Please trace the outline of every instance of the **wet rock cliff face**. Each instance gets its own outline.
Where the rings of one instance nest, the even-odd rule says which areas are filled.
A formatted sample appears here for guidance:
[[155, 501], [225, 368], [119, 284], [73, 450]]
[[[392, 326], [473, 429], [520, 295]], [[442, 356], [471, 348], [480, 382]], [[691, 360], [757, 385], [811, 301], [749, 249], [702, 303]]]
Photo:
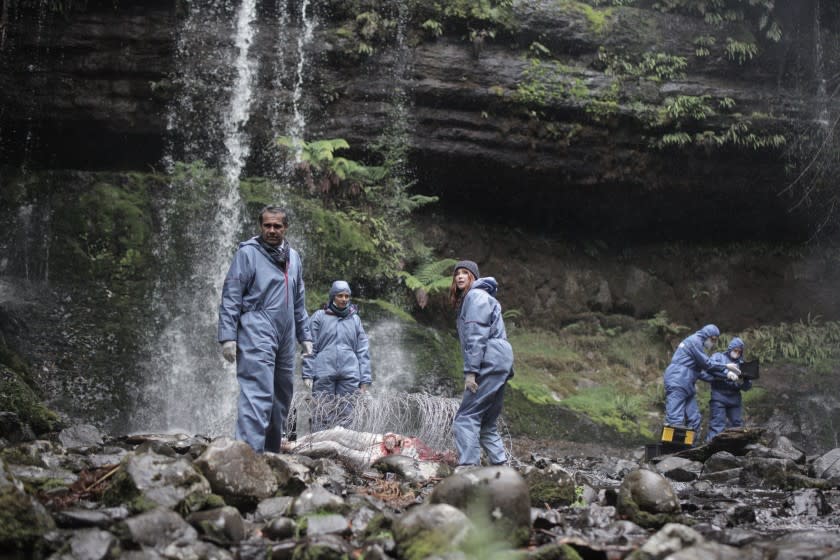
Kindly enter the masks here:
[[[781, 42], [756, 39], [760, 55], [738, 65], [722, 52], [728, 37], [750, 34], [749, 27], [711, 27], [698, 18], [663, 13], [641, 6], [594, 8], [578, 1], [517, 2], [514, 7], [515, 27], [468, 39], [469, 24], [435, 37], [421, 35], [420, 23], [391, 5], [312, 2], [315, 29], [307, 48], [303, 100], [309, 138], [346, 138], [360, 156], [392, 121], [396, 87], [400, 91], [418, 191], [441, 195], [442, 207], [516, 224], [529, 230], [608, 239], [798, 239], [808, 235], [811, 211], [788, 212], [797, 198], [777, 196], [787, 182], [785, 149], [771, 146], [713, 145], [737, 124], [746, 126], [741, 135], [767, 140], [782, 133], [791, 145], [799, 132], [808, 129], [826, 99], [818, 98], [816, 70], [832, 76], [833, 41], [826, 41], [822, 68], [813, 63], [813, 1], [776, 10], [785, 31]], [[187, 131], [168, 129], [167, 110], [180, 93], [174, 66], [187, 8], [174, 2], [148, 1], [141, 6], [94, 2], [62, 11], [6, 0], [0, 47], [0, 148], [5, 162], [26, 162], [29, 166], [144, 169], [160, 163], [169, 139]], [[270, 106], [289, 109], [295, 76], [271, 77], [271, 66], [295, 63], [273, 52], [280, 31], [293, 43], [302, 33], [294, 16], [278, 24], [278, 6], [258, 3], [259, 30], [253, 47], [261, 51], [256, 108], [248, 125], [254, 144], [250, 171], [264, 174], [273, 157], [263, 145], [278, 132], [269, 122]], [[228, 42], [234, 4], [218, 3], [204, 9], [228, 24], [203, 25], [199, 56], [220, 56], [218, 47]], [[660, 118], [669, 102], [681, 96], [700, 100], [711, 110], [702, 118]], [[370, 34], [371, 54], [359, 55], [358, 13], [377, 13], [392, 24]], [[671, 73], [666, 58], [641, 73], [623, 63], [642, 60], [647, 52], [683, 58], [686, 67]], [[671, 148], [655, 148], [667, 134], [707, 134], [708, 141]], [[202, 76], [208, 95], [224, 90], [224, 76]], [[697, 56], [697, 37], [715, 37], [709, 55]], [[739, 207], [738, 221], [720, 210], [725, 207]], [[290, 3], [283, 8], [294, 14], [301, 7]]]

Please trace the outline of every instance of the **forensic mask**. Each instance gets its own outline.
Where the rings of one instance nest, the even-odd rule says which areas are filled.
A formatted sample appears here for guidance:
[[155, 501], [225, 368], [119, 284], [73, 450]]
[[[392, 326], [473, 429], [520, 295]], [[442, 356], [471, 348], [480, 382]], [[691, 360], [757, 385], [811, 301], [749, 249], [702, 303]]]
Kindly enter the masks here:
[[713, 341], [709, 338], [704, 341], [703, 345], [706, 350], [710, 350], [712, 349], [714, 345]]
[[741, 351], [736, 349], [737, 350], [732, 350], [730, 353], [730, 357], [734, 360], [738, 360], [741, 356]]

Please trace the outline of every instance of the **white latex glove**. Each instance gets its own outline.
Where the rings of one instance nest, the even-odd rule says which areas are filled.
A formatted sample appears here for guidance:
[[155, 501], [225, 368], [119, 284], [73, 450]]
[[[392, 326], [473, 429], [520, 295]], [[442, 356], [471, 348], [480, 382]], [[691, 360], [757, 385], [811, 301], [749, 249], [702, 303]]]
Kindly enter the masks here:
[[734, 372], [739, 375], [741, 373], [740, 369], [737, 364], [733, 363], [727, 363], [725, 366], [729, 371]]
[[227, 341], [222, 344], [222, 354], [225, 360], [233, 364], [236, 360], [237, 345], [235, 341]]
[[729, 371], [728, 373], [727, 371], [727, 379], [730, 381], [737, 381], [740, 377], [735, 373], [733, 371]]
[[305, 378], [304, 377], [303, 382], [307, 390], [312, 390], [313, 381], [312, 378]]
[[367, 393], [369, 385], [367, 384], [362, 384], [359, 389], [361, 393]]
[[303, 350], [303, 356], [307, 356], [312, 355], [313, 351], [313, 343], [310, 341], [304, 341], [302, 342]]
[[465, 389], [473, 393], [476, 393], [478, 388], [478, 384], [476, 380], [476, 374], [472, 373], [465, 374]]

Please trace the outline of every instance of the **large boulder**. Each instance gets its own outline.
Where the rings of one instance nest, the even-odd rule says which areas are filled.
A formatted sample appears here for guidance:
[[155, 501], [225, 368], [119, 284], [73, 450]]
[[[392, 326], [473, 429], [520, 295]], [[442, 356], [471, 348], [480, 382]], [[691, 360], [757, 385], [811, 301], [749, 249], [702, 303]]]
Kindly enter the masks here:
[[43, 506], [36, 500], [25, 492], [22, 484], [13, 477], [7, 470], [4, 462], [0, 459], [0, 548], [13, 555], [15, 551], [32, 550], [36, 548], [47, 532], [55, 529], [55, 524], [52, 518]]
[[616, 507], [618, 513], [643, 527], [650, 528], [657, 528], [671, 522], [678, 522], [682, 520], [680, 516], [681, 508], [679, 500], [669, 481], [662, 475], [647, 469], [638, 469], [627, 474], [621, 484], [619, 490]]
[[434, 504], [425, 504], [411, 509], [405, 514], [396, 520], [393, 528], [397, 546], [401, 556], [410, 560], [420, 560], [435, 555], [440, 555], [454, 550], [465, 541], [473, 525], [467, 515], [457, 508], [443, 502]]
[[577, 500], [577, 491], [574, 479], [568, 472], [556, 465], [552, 464], [545, 469], [531, 469], [524, 477], [529, 489], [530, 502], [533, 507], [543, 507], [548, 506], [554, 508], [571, 505]]
[[277, 478], [263, 456], [257, 454], [247, 443], [222, 437], [212, 441], [206, 449], [194, 462], [210, 483], [213, 492], [220, 495], [230, 504], [247, 508], [255, 507], [260, 500], [273, 496], [278, 488]]
[[530, 500], [528, 486], [518, 472], [508, 467], [499, 466], [479, 468], [456, 474], [441, 482], [435, 489], [430, 498], [430, 503], [435, 504], [443, 503], [451, 505], [468, 514], [472, 520], [482, 519], [493, 526], [500, 536], [514, 546], [521, 546], [528, 542], [530, 535], [531, 520], [530, 513]]
[[145, 511], [158, 506], [186, 513], [203, 508], [211, 494], [211, 488], [209, 483], [188, 459], [180, 457], [170, 457], [151, 452], [127, 455], [123, 461], [121, 471], [115, 476], [104, 497], [104, 501], [110, 505], [128, 503], [133, 511]]

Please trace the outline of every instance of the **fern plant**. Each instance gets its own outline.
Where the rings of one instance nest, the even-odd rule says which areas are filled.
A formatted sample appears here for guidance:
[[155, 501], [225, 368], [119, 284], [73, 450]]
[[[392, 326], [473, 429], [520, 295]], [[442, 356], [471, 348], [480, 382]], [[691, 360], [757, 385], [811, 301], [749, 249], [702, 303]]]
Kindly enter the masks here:
[[428, 305], [429, 297], [433, 294], [448, 290], [452, 281], [451, 268], [457, 263], [455, 259], [445, 259], [420, 265], [413, 274], [406, 271], [400, 271], [399, 274], [403, 279], [407, 288], [413, 292], [418, 305], [422, 310]]
[[284, 136], [276, 140], [277, 144], [295, 157], [295, 169], [302, 178], [311, 193], [319, 193], [325, 196], [336, 193], [339, 188], [352, 195], [358, 195], [369, 184], [381, 179], [384, 174], [383, 168], [366, 166], [355, 161], [334, 155], [336, 151], [350, 147], [345, 139], [330, 139], [307, 142], [299, 138]]

